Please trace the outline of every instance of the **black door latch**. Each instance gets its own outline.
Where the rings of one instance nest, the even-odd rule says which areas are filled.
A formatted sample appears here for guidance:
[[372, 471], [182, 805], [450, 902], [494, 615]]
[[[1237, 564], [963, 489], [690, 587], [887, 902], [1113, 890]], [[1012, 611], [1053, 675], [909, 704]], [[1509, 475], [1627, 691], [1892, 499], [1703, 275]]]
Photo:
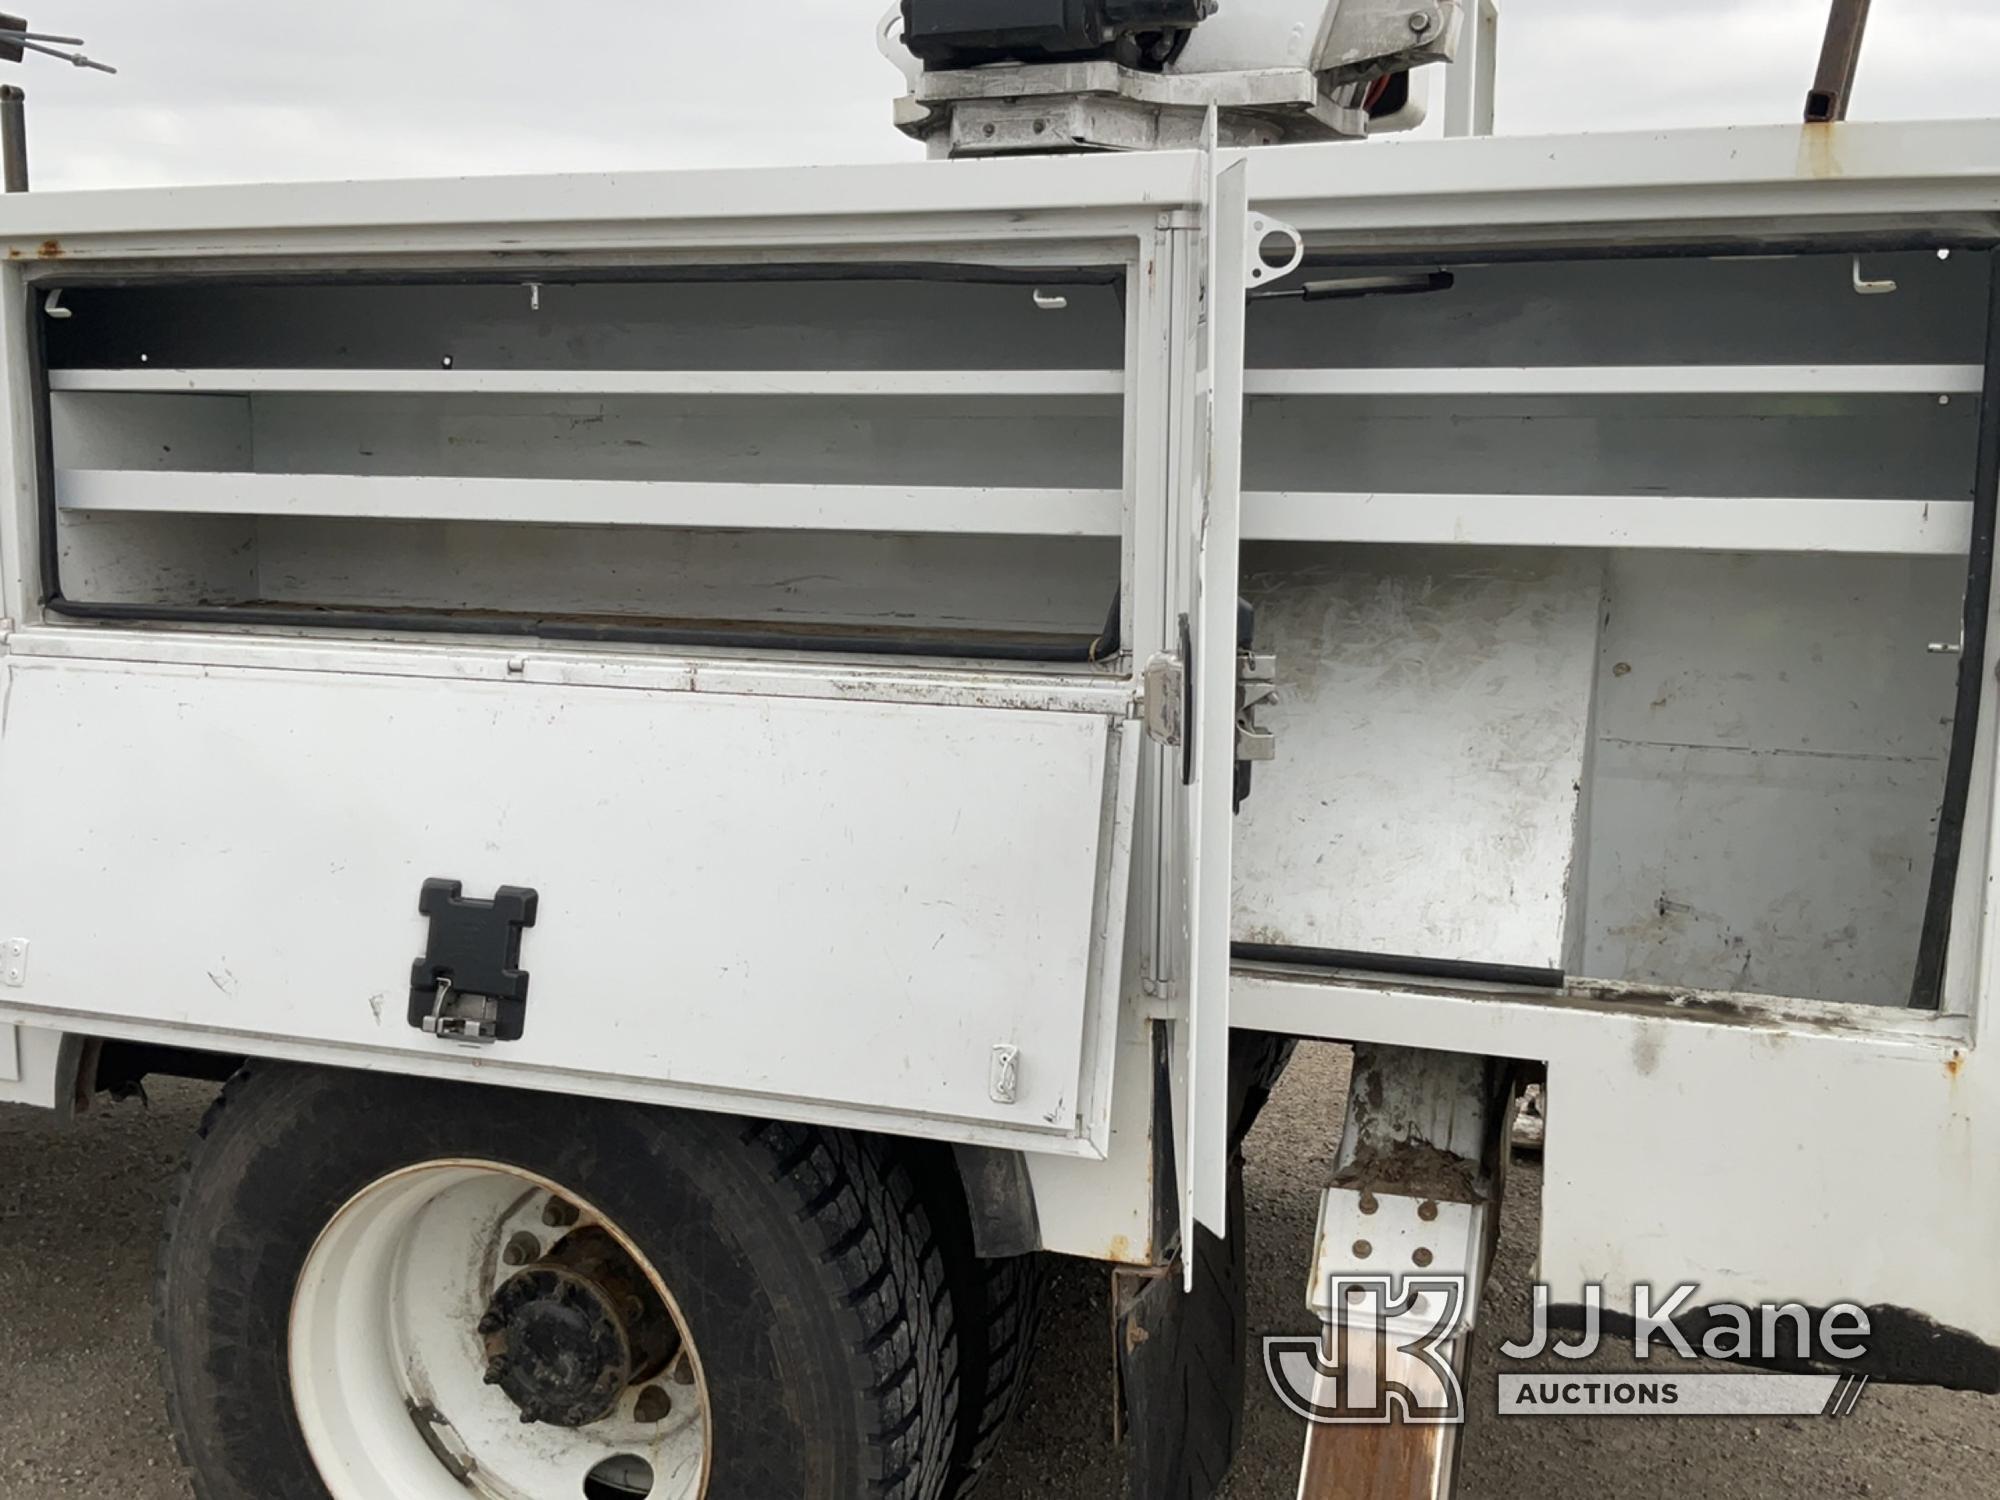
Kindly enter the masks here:
[[430, 920], [427, 953], [413, 965], [408, 1015], [409, 1025], [444, 1039], [482, 1043], [518, 1040], [524, 1033], [529, 974], [519, 967], [522, 932], [536, 921], [538, 894], [534, 889], [502, 886], [490, 902], [463, 898], [461, 881], [428, 878], [422, 885], [418, 910]]

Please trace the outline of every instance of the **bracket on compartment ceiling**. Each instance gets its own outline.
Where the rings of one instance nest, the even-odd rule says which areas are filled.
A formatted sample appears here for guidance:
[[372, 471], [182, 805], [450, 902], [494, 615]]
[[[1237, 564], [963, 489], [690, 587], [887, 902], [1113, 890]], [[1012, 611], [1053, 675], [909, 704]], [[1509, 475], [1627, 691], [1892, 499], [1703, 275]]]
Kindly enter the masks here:
[[1857, 294], [1867, 296], [1892, 294], [1898, 291], [1899, 285], [1895, 279], [1868, 279], [1864, 277], [1861, 257], [1857, 255], [1853, 258], [1852, 271], [1852, 281], [1853, 289]]

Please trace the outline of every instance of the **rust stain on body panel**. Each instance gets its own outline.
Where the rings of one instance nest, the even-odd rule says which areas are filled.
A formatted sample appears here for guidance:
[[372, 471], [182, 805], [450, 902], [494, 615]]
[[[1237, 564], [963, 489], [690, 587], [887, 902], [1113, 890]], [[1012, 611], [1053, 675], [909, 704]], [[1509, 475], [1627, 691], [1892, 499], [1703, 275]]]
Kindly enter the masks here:
[[1800, 177], [1815, 180], [1835, 179], [1844, 175], [1837, 153], [1839, 123], [1813, 123], [1803, 126], [1798, 167]]

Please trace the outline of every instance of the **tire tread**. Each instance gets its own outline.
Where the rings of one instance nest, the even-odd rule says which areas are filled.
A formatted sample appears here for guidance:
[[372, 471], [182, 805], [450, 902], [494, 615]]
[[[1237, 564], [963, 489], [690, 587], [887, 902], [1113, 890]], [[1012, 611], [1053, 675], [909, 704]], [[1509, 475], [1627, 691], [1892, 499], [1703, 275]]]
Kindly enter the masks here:
[[879, 1500], [936, 1500], [943, 1492], [958, 1413], [958, 1354], [950, 1299], [941, 1295], [945, 1273], [942, 1252], [922, 1196], [896, 1153], [871, 1138], [783, 1122], [758, 1122], [747, 1131], [745, 1140], [769, 1154], [771, 1178], [798, 1197], [798, 1219], [822, 1235], [821, 1258], [841, 1286], [840, 1297], [858, 1321], [852, 1346], [873, 1375], [869, 1393], [879, 1407], [871, 1495]]
[[1041, 1307], [1042, 1265], [1034, 1255], [978, 1262], [984, 1282], [985, 1371], [978, 1409], [965, 1408], [960, 1417], [963, 1433], [947, 1500], [961, 1500], [973, 1493], [1003, 1443], [1023, 1393]]

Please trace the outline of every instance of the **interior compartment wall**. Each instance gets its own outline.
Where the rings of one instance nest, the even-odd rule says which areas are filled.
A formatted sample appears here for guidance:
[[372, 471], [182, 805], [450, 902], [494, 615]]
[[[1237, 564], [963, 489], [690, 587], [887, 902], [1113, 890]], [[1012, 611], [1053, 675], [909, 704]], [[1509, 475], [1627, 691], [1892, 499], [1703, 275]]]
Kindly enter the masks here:
[[[61, 583], [66, 597], [100, 603], [188, 606], [239, 601], [254, 593], [257, 563], [255, 519], [236, 517], [64, 512], [57, 517], [56, 537]], [[82, 398], [57, 395], [51, 402], [51, 433], [58, 466], [83, 461], [104, 467], [148, 471], [243, 470], [252, 465], [250, 403], [242, 397], [103, 394]]]
[[[1121, 287], [1079, 282], [1054, 268], [1038, 283], [977, 284], [932, 280], [718, 281], [562, 284], [556, 273], [522, 270], [522, 282], [483, 285], [159, 286], [75, 286], [64, 294], [73, 316], [47, 330], [52, 367], [264, 367], [437, 369], [446, 362], [469, 369], [1107, 369], [1122, 366], [1125, 338]], [[1038, 288], [1068, 299], [1062, 310], [1039, 311], [1032, 296]], [[537, 308], [524, 282], [546, 279]]]
[[[1852, 287], [1853, 257], [1843, 254], [1753, 258], [1606, 259], [1455, 266], [1453, 287], [1429, 294], [1319, 301], [1253, 300], [1248, 330], [1248, 363], [1255, 368], [1742, 364], [1977, 363], [1983, 360], [1987, 257], [1963, 252], [1941, 261], [1929, 251], [1864, 256], [1864, 274], [1898, 281], [1894, 296], [1857, 296]], [[1363, 274], [1344, 270], [1308, 276]]]
[[1590, 551], [1261, 544], [1245, 551], [1243, 592], [1257, 608], [1257, 645], [1277, 657], [1277, 699], [1258, 713], [1277, 738], [1277, 760], [1259, 767], [1234, 829], [1235, 939], [1252, 944], [1559, 970], [1572, 969], [1580, 943], [1580, 815], [1603, 604], [1603, 556]]
[[315, 604], [335, 600], [362, 606], [503, 610], [530, 613], [611, 613], [659, 619], [807, 621], [861, 625], [1089, 633], [1101, 628], [1119, 580], [1120, 544], [1116, 538], [914, 536], [842, 533], [668, 530], [440, 522], [266, 518], [259, 523], [258, 597], [281, 603]]
[[1976, 456], [1977, 400], [1919, 394], [1650, 397], [1259, 397], [1246, 408], [1245, 488], [1254, 491], [1337, 491], [1375, 493], [1388, 505], [1398, 493], [1491, 495], [1734, 496], [1741, 497], [1964, 501]]
[[1957, 640], [1964, 576], [1963, 559], [1626, 553], [1611, 557], [1592, 791], [1585, 971], [1593, 976], [1874, 1004], [1905, 1003], [1925, 904], [1950, 733], [1958, 657], [1928, 652], [1928, 643]]
[[884, 484], [927, 486], [1118, 488], [1122, 483], [1124, 415], [1116, 399], [906, 398], [669, 398], [434, 396], [270, 396], [253, 398], [254, 460], [257, 472], [593, 479], [733, 483]]

